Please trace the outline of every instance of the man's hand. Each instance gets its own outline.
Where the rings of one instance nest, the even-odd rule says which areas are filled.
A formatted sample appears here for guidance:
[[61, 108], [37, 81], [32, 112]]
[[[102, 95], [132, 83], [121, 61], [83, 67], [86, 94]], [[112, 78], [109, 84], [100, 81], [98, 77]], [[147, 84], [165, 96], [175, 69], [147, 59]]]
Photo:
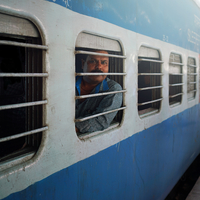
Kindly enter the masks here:
[[76, 126], [75, 129], [78, 134], [79, 132], [79, 130]]

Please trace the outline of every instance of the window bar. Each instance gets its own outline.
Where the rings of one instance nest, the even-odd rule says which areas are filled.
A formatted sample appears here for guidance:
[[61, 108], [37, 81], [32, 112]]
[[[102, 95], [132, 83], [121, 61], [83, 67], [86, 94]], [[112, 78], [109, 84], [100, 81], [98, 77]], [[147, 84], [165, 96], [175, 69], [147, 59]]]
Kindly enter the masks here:
[[165, 74], [161, 73], [138, 73], [138, 75], [157, 75], [161, 76]]
[[122, 107], [117, 109], [116, 109], [109, 111], [108, 111], [101, 113], [97, 114], [87, 117], [86, 117], [79, 119], [75, 119], [75, 122], [80, 122], [90, 119], [103, 115], [111, 113], [116, 111], [123, 110], [127, 107]]
[[181, 63], [173, 62], [169, 62], [170, 65], [179, 65], [183, 66], [185, 64]]
[[192, 93], [198, 91], [196, 90], [190, 90], [192, 91], [188, 91], [188, 93]]
[[198, 74], [196, 73], [188, 73], [188, 75], [192, 75], [196, 76]]
[[118, 55], [108, 54], [99, 53], [87, 51], [75, 51], [75, 54], [81, 54], [96, 55], [110, 57], [120, 58], [124, 59], [127, 57], [125, 56]]
[[161, 99], [158, 99], [146, 102], [142, 103], [138, 103], [138, 106], [144, 105], [152, 103], [161, 101], [163, 98], [159, 98]]
[[93, 75], [91, 76], [98, 75], [127, 75], [127, 73], [75, 73], [76, 76], [84, 76]]
[[198, 82], [189, 82], [189, 84], [196, 84]]
[[187, 65], [188, 67], [192, 67], [196, 68], [198, 66], [194, 65]]
[[141, 58], [137, 60], [140, 61], [146, 61], [158, 63], [162, 63], [161, 64], [165, 62], [160, 60], [148, 59]]
[[183, 76], [185, 74], [181, 73], [169, 73], [169, 75], [178, 75]]
[[159, 88], [163, 88], [163, 86], [152, 86], [154, 87], [150, 87], [138, 88], [139, 91], [144, 90], [155, 89]]
[[9, 109], [19, 108], [31, 106], [40, 105], [47, 104], [47, 100], [43, 100], [43, 101], [30, 102], [26, 103], [15, 104], [3, 106], [0, 106], [0, 110], [4, 110]]
[[185, 84], [183, 83], [179, 83], [175, 84], [169, 84], [169, 86], [180, 86]]
[[16, 46], [23, 47], [34, 48], [38, 49], [47, 50], [48, 48], [48, 46], [42, 45], [29, 44], [25, 43], [16, 42], [4, 40], [0, 40], [0, 45], [7, 45]]
[[174, 98], [174, 97], [182, 95], [184, 93], [179, 93], [175, 95], [170, 95], [169, 98]]
[[47, 77], [48, 75], [48, 73], [0, 73], [0, 77]]
[[2, 138], [0, 138], [0, 142], [10, 141], [11, 140], [23, 137], [29, 135], [30, 135], [41, 132], [47, 130], [48, 130], [48, 126], [47, 126], [37, 129], [21, 133], [15, 135]]
[[120, 90], [120, 91], [106, 92], [96, 94], [86, 95], [76, 96], [75, 99], [81, 99], [93, 97], [107, 95], [112, 94], [123, 93], [127, 91], [125, 90]]

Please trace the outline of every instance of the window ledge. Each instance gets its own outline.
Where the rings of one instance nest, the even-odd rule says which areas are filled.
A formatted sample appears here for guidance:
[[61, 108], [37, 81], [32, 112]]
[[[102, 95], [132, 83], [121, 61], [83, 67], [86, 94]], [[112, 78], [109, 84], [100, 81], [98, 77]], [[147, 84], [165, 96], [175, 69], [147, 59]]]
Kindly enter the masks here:
[[109, 128], [102, 130], [104, 131], [98, 131], [90, 133], [81, 134], [79, 137], [78, 135], [79, 139], [84, 140], [88, 139], [89, 138], [93, 137], [100, 134], [112, 129], [118, 127], [119, 125], [119, 123], [114, 123], [112, 124], [108, 127]]
[[34, 149], [30, 148], [25, 148], [27, 149], [20, 150], [13, 153], [7, 156], [1, 158], [0, 161], [0, 171], [2, 171], [16, 165], [31, 159], [33, 157], [35, 153]]
[[146, 109], [139, 111], [139, 115], [141, 119], [142, 118], [146, 117], [150, 115], [152, 115], [159, 112], [159, 110], [154, 108], [150, 108]]
[[170, 103], [170, 108], [172, 108], [181, 104], [180, 102], [174, 102]]

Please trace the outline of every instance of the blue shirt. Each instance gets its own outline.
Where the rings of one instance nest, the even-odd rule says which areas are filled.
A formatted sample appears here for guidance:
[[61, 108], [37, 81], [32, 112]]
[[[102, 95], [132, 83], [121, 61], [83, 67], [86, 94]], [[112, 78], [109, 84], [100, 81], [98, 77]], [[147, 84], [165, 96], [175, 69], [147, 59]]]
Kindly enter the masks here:
[[[120, 108], [122, 103], [122, 93], [119, 93], [115, 94], [111, 94], [102, 96], [87, 98], [85, 101], [81, 102], [77, 98], [76, 103], [76, 111], [75, 115], [76, 119], [78, 119], [92, 115], [108, 111], [115, 109]], [[110, 124], [114, 118], [116, 116], [117, 112], [113, 112], [105, 115], [100, 116], [81, 122], [77, 122], [76, 121], [75, 126], [79, 129], [80, 133], [86, 133], [103, 130], [109, 127]], [[94, 88], [90, 94], [100, 93], [105, 92], [118, 91], [122, 90], [121, 86], [117, 83], [115, 81], [111, 80], [108, 78], [106, 78]], [[80, 96], [80, 91], [82, 79], [82, 77], [78, 77], [77, 81], [76, 82], [76, 96]]]

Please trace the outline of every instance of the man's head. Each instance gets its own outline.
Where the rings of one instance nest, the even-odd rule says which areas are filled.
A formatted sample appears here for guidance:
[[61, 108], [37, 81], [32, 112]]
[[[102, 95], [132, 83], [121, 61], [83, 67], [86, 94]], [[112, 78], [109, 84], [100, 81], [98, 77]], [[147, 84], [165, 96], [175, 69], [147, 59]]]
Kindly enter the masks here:
[[[83, 72], [88, 73], [86, 72], [95, 73], [108, 73], [109, 67], [109, 57], [105, 56], [93, 55], [88, 55], [85, 62], [83, 59], [82, 64], [82, 66]], [[83, 76], [84, 81], [91, 84], [97, 84], [103, 81], [106, 77], [106, 75], [96, 75], [92, 76]], [[100, 53], [107, 54], [109, 53], [106, 51], [96, 51], [96, 53]]]

